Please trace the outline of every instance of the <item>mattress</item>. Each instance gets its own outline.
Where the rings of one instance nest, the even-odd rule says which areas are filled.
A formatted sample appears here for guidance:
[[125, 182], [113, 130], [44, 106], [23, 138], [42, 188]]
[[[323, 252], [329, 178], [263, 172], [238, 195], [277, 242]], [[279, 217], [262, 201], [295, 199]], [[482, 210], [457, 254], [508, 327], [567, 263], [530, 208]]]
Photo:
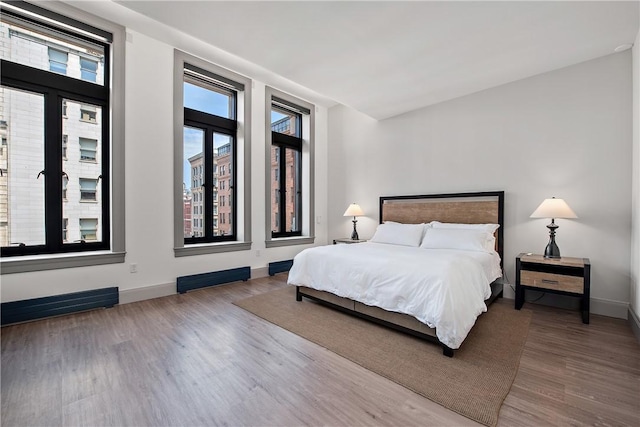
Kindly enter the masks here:
[[306, 249], [296, 256], [288, 278], [288, 284], [304, 286], [328, 292], [389, 311], [407, 314], [436, 329], [436, 335], [442, 343], [453, 349], [459, 348], [480, 314], [487, 310], [485, 300], [491, 296], [490, 283], [501, 276], [500, 259], [497, 253], [492, 253], [444, 249], [427, 249], [386, 244], [367, 242], [356, 244], [323, 246]]

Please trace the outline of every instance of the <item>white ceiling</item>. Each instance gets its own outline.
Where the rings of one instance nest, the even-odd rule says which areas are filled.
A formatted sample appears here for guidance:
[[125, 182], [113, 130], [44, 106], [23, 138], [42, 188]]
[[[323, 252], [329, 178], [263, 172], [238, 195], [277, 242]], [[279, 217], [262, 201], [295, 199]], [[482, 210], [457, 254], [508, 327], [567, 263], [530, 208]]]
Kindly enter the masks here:
[[309, 2], [179, 1], [118, 1], [119, 4], [186, 33], [377, 119], [382, 119], [506, 83], [613, 53], [618, 45], [634, 42], [639, 26], [639, 1], [497, 2], [473, 1], [420, 2], [376, 1]]

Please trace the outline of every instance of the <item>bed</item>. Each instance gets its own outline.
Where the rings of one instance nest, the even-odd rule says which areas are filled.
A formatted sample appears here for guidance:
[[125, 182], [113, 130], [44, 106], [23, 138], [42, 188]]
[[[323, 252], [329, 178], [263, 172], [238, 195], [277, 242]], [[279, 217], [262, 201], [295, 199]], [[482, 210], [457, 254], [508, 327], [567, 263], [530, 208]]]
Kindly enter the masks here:
[[459, 348], [478, 317], [497, 298], [502, 297], [502, 281], [504, 192], [489, 192], [380, 197], [379, 206], [380, 224], [371, 240], [365, 243], [330, 245], [306, 249], [298, 254], [289, 273], [288, 284], [296, 286], [296, 300], [302, 301], [303, 297], [393, 328], [441, 344], [444, 355], [452, 357], [455, 349]]

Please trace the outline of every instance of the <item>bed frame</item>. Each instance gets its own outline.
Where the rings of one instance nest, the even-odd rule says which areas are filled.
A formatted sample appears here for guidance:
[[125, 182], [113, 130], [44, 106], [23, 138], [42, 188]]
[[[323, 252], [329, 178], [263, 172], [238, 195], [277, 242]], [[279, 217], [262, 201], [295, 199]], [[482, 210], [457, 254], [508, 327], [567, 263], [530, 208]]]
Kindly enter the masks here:
[[[444, 222], [477, 224], [482, 223], [496, 223], [501, 225], [496, 232], [496, 250], [500, 256], [502, 268], [504, 241], [504, 191], [488, 192], [440, 194], [409, 196], [380, 197], [380, 222], [393, 221], [404, 223], [426, 223], [434, 220]], [[443, 344], [436, 337], [435, 328], [431, 328], [409, 315], [387, 311], [380, 308], [366, 305], [353, 300], [303, 286], [296, 286], [296, 300], [300, 301], [305, 297], [337, 309], [375, 322], [427, 340], [439, 343], [442, 347], [444, 356], [453, 357], [454, 350]], [[486, 300], [487, 305], [491, 304], [495, 299], [503, 296], [503, 279], [498, 279], [491, 284], [492, 293], [490, 298]]]

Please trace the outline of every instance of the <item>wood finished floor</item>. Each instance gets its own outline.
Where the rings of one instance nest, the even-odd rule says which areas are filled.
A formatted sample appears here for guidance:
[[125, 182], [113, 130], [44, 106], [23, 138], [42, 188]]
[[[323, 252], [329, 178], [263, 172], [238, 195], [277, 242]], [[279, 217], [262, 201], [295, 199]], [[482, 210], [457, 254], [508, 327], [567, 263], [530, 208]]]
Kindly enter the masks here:
[[[287, 426], [310, 425], [468, 426], [479, 425], [442, 407], [327, 350], [267, 322], [233, 305], [232, 301], [285, 286], [286, 274], [258, 279], [152, 300], [1, 328], [1, 426], [116, 426], [277, 425]], [[499, 426], [589, 425], [640, 426], [640, 347], [626, 321], [593, 315], [589, 326], [581, 323], [579, 313], [526, 304], [535, 311], [518, 374], [500, 412]], [[513, 304], [513, 300], [500, 300], [499, 304]]]

